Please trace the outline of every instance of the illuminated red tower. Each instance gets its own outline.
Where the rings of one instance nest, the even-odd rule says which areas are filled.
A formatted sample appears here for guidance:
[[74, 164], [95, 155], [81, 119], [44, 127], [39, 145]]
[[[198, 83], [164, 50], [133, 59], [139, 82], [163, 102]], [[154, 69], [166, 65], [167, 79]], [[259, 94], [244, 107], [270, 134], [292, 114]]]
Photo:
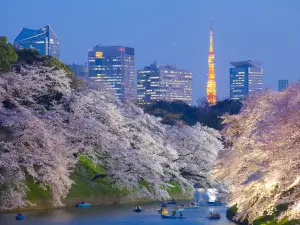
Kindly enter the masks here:
[[215, 79], [214, 60], [213, 41], [212, 20], [211, 18], [210, 31], [210, 42], [208, 58], [208, 80], [206, 90], [206, 99], [209, 104], [214, 105], [216, 104], [216, 83]]

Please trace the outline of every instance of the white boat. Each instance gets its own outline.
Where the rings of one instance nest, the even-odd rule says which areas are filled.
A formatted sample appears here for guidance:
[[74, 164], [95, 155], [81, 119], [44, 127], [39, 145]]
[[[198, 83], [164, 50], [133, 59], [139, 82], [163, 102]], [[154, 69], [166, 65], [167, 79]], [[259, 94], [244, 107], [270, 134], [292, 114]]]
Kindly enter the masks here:
[[221, 217], [220, 213], [216, 212], [213, 210], [211, 210], [208, 216], [209, 219], [220, 219]]

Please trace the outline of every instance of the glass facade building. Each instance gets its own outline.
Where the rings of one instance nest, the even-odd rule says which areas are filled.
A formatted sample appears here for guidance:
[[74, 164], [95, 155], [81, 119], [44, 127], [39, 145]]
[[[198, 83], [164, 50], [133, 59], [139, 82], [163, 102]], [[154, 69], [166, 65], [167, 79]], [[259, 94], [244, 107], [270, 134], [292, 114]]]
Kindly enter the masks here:
[[43, 28], [38, 30], [35, 30], [24, 28], [16, 38], [14, 41], [14, 47], [17, 49], [32, 49], [37, 50], [40, 54], [45, 55], [54, 56], [58, 58], [59, 58], [60, 48], [59, 41], [55, 33], [50, 25], [48, 25]]
[[127, 47], [121, 46], [97, 46], [92, 50], [88, 50], [88, 58], [89, 78], [99, 82], [104, 82], [106, 85], [114, 90], [117, 97], [122, 100], [131, 100], [135, 99], [135, 63], [134, 48]]
[[149, 104], [154, 101], [164, 100], [167, 101], [182, 101], [190, 105], [192, 104], [192, 74], [190, 71], [177, 68], [176, 65], [157, 65], [155, 61], [154, 63], [149, 66], [146, 66], [142, 69], [137, 71], [137, 98], [138, 104], [142, 105]]
[[230, 99], [233, 100], [243, 100], [248, 97], [251, 93], [258, 91], [261, 91], [263, 88], [263, 68], [260, 67], [261, 63], [249, 60], [247, 61], [231, 62], [231, 63], [234, 67], [235, 68], [230, 68]]

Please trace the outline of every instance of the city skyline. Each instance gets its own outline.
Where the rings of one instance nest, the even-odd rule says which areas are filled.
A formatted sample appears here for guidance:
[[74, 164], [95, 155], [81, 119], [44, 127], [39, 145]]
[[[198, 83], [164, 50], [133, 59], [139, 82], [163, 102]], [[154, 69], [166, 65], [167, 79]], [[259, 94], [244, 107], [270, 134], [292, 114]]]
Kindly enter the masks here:
[[[300, 32], [295, 29], [300, 21], [300, 17], [297, 12], [300, 7], [300, 3], [295, 0], [285, 2], [277, 0], [269, 0], [263, 1], [253, 0], [245, 9], [245, 3], [236, 0], [221, 1], [216, 5], [211, 2], [202, 2], [191, 0], [188, 5], [182, 1], [153, 1], [145, 3], [134, 1], [129, 4], [117, 0], [117, 4], [107, 1], [92, 1], [88, 4], [75, 0], [71, 6], [67, 3], [62, 3], [62, 8], [57, 8], [58, 1], [54, 0], [51, 4], [46, 2], [43, 6], [49, 8], [49, 13], [41, 12], [39, 1], [33, 0], [28, 3], [13, 0], [4, 4], [4, 9], [1, 15], [1, 35], [6, 35], [11, 43], [23, 27], [38, 28], [50, 23], [58, 35], [61, 43], [61, 60], [66, 63], [84, 64], [87, 60], [86, 55], [86, 50], [95, 45], [100, 43], [104, 45], [123, 45], [135, 47], [137, 53], [136, 68], [141, 68], [156, 59], [160, 63], [172, 63], [193, 71], [193, 102], [195, 103], [197, 99], [205, 97], [205, 87], [207, 79], [207, 39], [209, 18], [213, 17], [215, 34], [214, 44], [217, 50], [216, 57], [217, 91], [219, 100], [229, 96], [229, 89], [228, 62], [241, 60], [249, 58], [261, 60], [264, 64], [265, 74], [265, 87], [277, 90], [277, 80], [283, 79], [298, 80], [298, 74], [290, 67], [285, 66], [289, 64], [296, 64], [297, 55], [300, 50], [299, 40]], [[96, 6], [109, 9], [113, 7], [116, 13], [112, 14], [107, 10], [98, 15]], [[7, 12], [15, 11], [15, 16], [10, 19], [10, 26], [5, 26], [5, 17], [9, 17]], [[35, 17], [22, 17], [24, 11], [32, 10], [36, 13]], [[105, 23], [93, 22], [96, 14], [100, 18], [111, 18]], [[119, 23], [122, 17], [126, 23], [126, 27]], [[173, 12], [181, 13], [185, 16], [179, 18]], [[78, 17], [76, 11], [87, 11]], [[68, 13], [61, 9], [68, 5]], [[56, 13], [54, 17], [51, 13], [54, 9]], [[149, 31], [152, 26], [156, 32]], [[162, 7], [155, 7], [158, 3]], [[153, 17], [154, 10], [157, 16]]]

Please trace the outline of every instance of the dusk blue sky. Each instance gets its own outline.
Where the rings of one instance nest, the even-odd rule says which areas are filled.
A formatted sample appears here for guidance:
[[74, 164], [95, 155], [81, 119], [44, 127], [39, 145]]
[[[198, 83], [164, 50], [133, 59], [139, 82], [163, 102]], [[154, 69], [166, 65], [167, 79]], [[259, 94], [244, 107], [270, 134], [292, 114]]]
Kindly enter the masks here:
[[136, 70], [155, 61], [161, 64], [176, 64], [183, 69], [190, 69], [193, 73], [193, 101], [204, 97], [207, 78], [207, 57], [209, 45], [209, 26], [210, 16], [213, 20], [217, 90], [217, 98], [222, 99], [229, 96], [229, 62], [249, 59], [262, 61], [264, 70], [264, 87], [276, 90], [278, 79], [300, 79], [299, 66], [300, 42], [300, 0], [50, 0], [0, 0], [0, 36], [6, 35], [11, 43], [23, 27], [37, 29], [49, 24], [53, 27], [60, 41], [61, 47], [61, 60], [66, 63], [84, 64], [87, 60], [87, 51], [98, 44], [107, 45], [123, 45], [135, 48], [136, 62]]

